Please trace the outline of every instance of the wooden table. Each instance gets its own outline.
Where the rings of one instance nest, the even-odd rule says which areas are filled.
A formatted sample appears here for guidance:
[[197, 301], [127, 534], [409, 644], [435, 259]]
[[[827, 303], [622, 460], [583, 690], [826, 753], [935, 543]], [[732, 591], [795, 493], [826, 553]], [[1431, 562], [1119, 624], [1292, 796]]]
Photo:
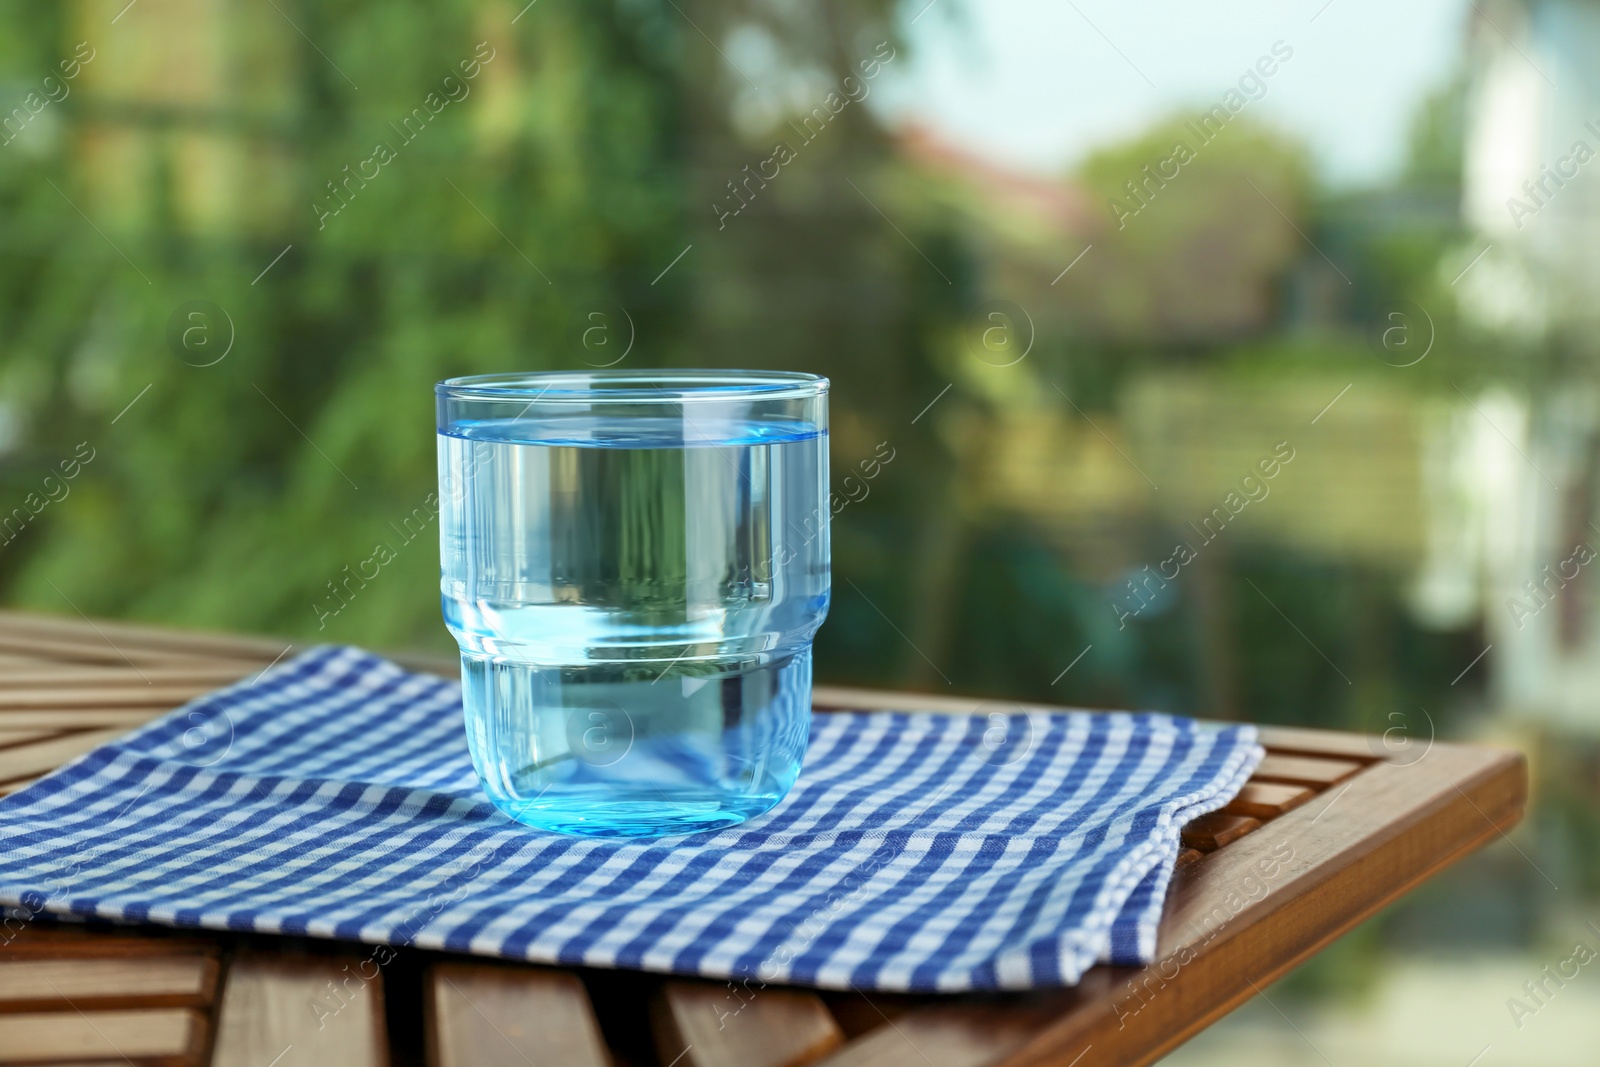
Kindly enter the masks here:
[[[803, 1064], [926, 1067], [1131, 1065], [1155, 1060], [1423, 880], [1510, 829], [1522, 816], [1528, 788], [1524, 758], [1513, 752], [1454, 744], [1388, 746], [1382, 738], [1290, 728], [1262, 728], [1268, 759], [1228, 810], [1190, 823], [1162, 925], [1158, 961], [1146, 968], [1094, 967], [1076, 988], [1023, 994], [945, 997], [848, 994], [498, 963], [407, 949], [379, 968], [369, 947], [342, 943], [150, 929], [108, 932], [11, 921], [0, 929], [0, 1063], [362, 1067], [384, 1064], [466, 1067], [659, 1064], [674, 1067], [791, 1067]], [[9, 792], [136, 725], [293, 653], [280, 642], [182, 633], [126, 624], [0, 612], [0, 792]], [[900, 708], [971, 712], [974, 700], [818, 688], [818, 708]]]

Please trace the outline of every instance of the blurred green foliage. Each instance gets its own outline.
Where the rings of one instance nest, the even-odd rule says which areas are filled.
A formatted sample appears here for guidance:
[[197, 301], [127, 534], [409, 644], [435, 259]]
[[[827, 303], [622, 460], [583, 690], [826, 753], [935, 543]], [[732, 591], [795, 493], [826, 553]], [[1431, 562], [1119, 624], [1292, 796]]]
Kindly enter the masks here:
[[[1167, 555], [1175, 529], [1136, 500], [1064, 540], [1041, 504], [1079, 475], [1042, 475], [1034, 490], [997, 498], [984, 458], [1059, 428], [1114, 427], [1129, 388], [1170, 371], [1199, 369], [1231, 389], [1286, 372], [1378, 376], [1367, 321], [1402, 297], [1438, 306], [1438, 256], [1458, 236], [1453, 218], [1373, 228], [1374, 205], [1452, 180], [1458, 92], [1429, 105], [1410, 178], [1359, 203], [1322, 195], [1297, 144], [1240, 116], [1121, 228], [1106, 204], [1185, 135], [1180, 117], [1093, 156], [1066, 184], [1081, 201], [1063, 230], [1003, 219], [982, 168], [921, 158], [867, 106], [881, 69], [906, 60], [887, 5], [659, 2], [213, 5], [169, 0], [117, 16], [117, 5], [89, 1], [53, 6], [8, 5], [0, 38], [0, 89], [12, 100], [83, 39], [98, 51], [67, 97], [0, 153], [0, 391], [7, 434], [0, 488], [18, 504], [83, 440], [97, 455], [69, 491], [0, 551], [0, 581], [10, 604], [389, 646], [449, 647], [434, 598], [432, 382], [461, 373], [596, 365], [580, 338], [599, 312], [632, 366], [746, 365], [814, 370], [834, 378], [833, 463], [843, 471], [887, 440], [898, 458], [835, 526], [835, 605], [818, 641], [823, 678], [1337, 724], [1390, 700], [1433, 700], [1477, 635], [1419, 630], [1401, 603], [1395, 567], [1315, 555], [1243, 532], [1131, 628], [1110, 607], [1126, 571]], [[1029, 357], [1008, 379], [973, 358], [994, 295], [1029, 307], [1038, 324]], [[381, 549], [394, 558], [336, 615], [328, 588]], [[1248, 578], [1356, 679], [1350, 686], [1246, 584]], [[795, 155], [776, 179], [746, 181], [781, 142]], [[833, 91], [852, 96], [818, 131], [802, 125]], [[1057, 285], [1049, 279], [1089, 241], [1094, 253]], [[1043, 429], [1012, 424], [1017, 411], [1040, 411]]]
[[[4, 397], [20, 443], [7, 468], [7, 488], [24, 492], [72, 441], [90, 440], [99, 456], [72, 496], [5, 551], [10, 600], [45, 608], [155, 618], [197, 625], [317, 635], [313, 604], [331, 580], [387, 542], [398, 557], [320, 636], [390, 645], [429, 641], [437, 632], [433, 531], [409, 541], [392, 526], [424, 505], [434, 481], [431, 383], [448, 375], [572, 364], [568, 331], [576, 308], [625, 301], [642, 338], [641, 360], [676, 361], [684, 332], [677, 278], [649, 291], [648, 281], [681, 247], [683, 180], [682, 26], [668, 4], [544, 5], [510, 26], [514, 13], [467, 3], [375, 5], [288, 5], [287, 15], [231, 7], [202, 44], [232, 51], [221, 74], [190, 99], [140, 105], [163, 92], [161, 82], [88, 84], [62, 104], [50, 142], [27, 155], [11, 145], [0, 160], [0, 202], [4, 202]], [[47, 67], [88, 21], [64, 6], [9, 19], [7, 76]], [[189, 13], [168, 4], [93, 32], [101, 70], [151, 40], [106, 43], [144, 16], [174, 26]], [[226, 209], [208, 213], [195, 187], [211, 164], [236, 167]], [[97, 167], [116, 148], [133, 167], [112, 175]], [[360, 166], [381, 142], [396, 157], [380, 169]], [[259, 170], [286, 183], [267, 194], [249, 180]], [[197, 299], [221, 308], [191, 321], [183, 310]], [[433, 114], [430, 92], [449, 101]]]

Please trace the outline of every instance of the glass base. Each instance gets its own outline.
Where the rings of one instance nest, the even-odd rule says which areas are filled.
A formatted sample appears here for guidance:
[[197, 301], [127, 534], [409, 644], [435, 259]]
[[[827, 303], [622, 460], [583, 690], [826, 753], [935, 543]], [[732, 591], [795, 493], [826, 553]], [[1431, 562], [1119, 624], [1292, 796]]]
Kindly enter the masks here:
[[500, 811], [523, 824], [561, 833], [603, 837], [646, 837], [701, 832], [733, 826], [773, 808], [787, 793], [799, 771], [809, 730], [811, 662], [808, 648], [796, 652], [666, 664], [541, 666], [463, 652], [463, 688], [469, 748], [485, 792]]

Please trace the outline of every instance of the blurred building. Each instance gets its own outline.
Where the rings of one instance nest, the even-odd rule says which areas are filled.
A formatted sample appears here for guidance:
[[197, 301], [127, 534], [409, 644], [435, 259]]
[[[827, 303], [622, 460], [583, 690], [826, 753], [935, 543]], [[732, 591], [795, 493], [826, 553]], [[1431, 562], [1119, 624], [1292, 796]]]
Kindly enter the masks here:
[[[1299, 227], [1312, 227], [1292, 147], [1261, 130], [1232, 130], [1175, 178], [1146, 185], [1147, 208], [1123, 227], [1107, 205], [1123, 174], [1141, 178], [1153, 147], [1190, 134], [1175, 122], [1112, 150], [1073, 176], [1049, 179], [1011, 173], [915, 129], [901, 134], [896, 147], [912, 178], [955, 222], [973, 263], [970, 321], [947, 345], [946, 367], [963, 390], [930, 416], [958, 463], [958, 511], [966, 528], [1022, 527], [1059, 557], [1063, 570], [1094, 587], [1092, 612], [1105, 628], [1127, 636], [1127, 619], [1150, 624], [1180, 605], [1196, 644], [1202, 706], [1215, 714], [1236, 714], [1241, 706], [1243, 661], [1232, 576], [1263, 551], [1320, 567], [1409, 578], [1426, 558], [1429, 532], [1424, 470], [1430, 411], [1415, 394], [1387, 379], [1364, 347], [1341, 339], [1287, 339], [1284, 279], [1326, 272], [1341, 292], [1348, 283], [1321, 259], [1310, 267]], [[927, 596], [928, 615], [950, 610], [953, 592], [936, 589]], [[954, 582], [958, 567], [926, 567], [929, 587]], [[929, 621], [929, 644], [952, 624]], [[1360, 384], [1330, 366], [1351, 366]]]
[[[1128, 379], [1112, 411], [1087, 412], [1060, 387], [1040, 358], [988, 361], [970, 336], [957, 356], [970, 389], [996, 400], [984, 419], [969, 415], [950, 427], [967, 462], [966, 482], [975, 513], [996, 510], [1027, 515], [1086, 572], [1106, 582], [1142, 558], [1129, 533], [1154, 519], [1167, 531], [1202, 523], [1281, 441], [1296, 458], [1293, 472], [1256, 491], [1272, 496], [1229, 536], [1242, 544], [1272, 542], [1316, 558], [1405, 571], [1420, 563], [1425, 539], [1422, 488], [1424, 410], [1409, 393], [1367, 385], [1341, 393], [1348, 380], [1319, 371], [1283, 372], [1257, 382], [1203, 362], [1182, 371], [1169, 365]], [[900, 141], [901, 154], [932, 184], [942, 202], [971, 227], [983, 294], [1005, 295], [1034, 349], [1072, 344], [1079, 339], [1123, 338], [1165, 349], [1267, 337], [1278, 328], [1272, 297], [1274, 283], [1304, 251], [1289, 220], [1271, 211], [1232, 213], [1200, 174], [1193, 190], [1176, 180], [1160, 206], [1170, 214], [1194, 216], [1187, 224], [1153, 215], [1132, 224], [1186, 230], [1195, 248], [1165, 244], [1166, 272], [1149, 263], [1128, 269], [1139, 247], [1119, 238], [1102, 196], [1075, 179], [1051, 181], [1012, 173], [912, 129]], [[1282, 434], [1285, 412], [1303, 412], [1304, 435], [1290, 442]], [[1124, 315], [1124, 307], [1160, 304], [1160, 315]], [[1184, 259], [1207, 263], [1206, 270], [1189, 269]], [[1167, 299], [1166, 290], [1180, 288], [1184, 299]], [[1336, 394], [1340, 401], [1310, 424]]]
[[[1598, 355], [1593, 328], [1600, 323], [1600, 68], [1600, 6], [1578, 0], [1507, 0], [1478, 10], [1469, 44], [1477, 73], [1469, 97], [1463, 179], [1464, 215], [1482, 238], [1457, 267], [1484, 248], [1457, 285], [1464, 316], [1511, 339], [1539, 342], [1557, 355], [1555, 378], [1535, 384], [1526, 402], [1498, 391], [1475, 395], [1439, 429], [1454, 468], [1434, 467], [1439, 519], [1456, 529], [1436, 535], [1432, 593], [1458, 597], [1467, 575], [1480, 578], [1497, 695], [1511, 710], [1589, 733], [1600, 732], [1600, 627], [1596, 627], [1595, 575], [1600, 533], [1593, 520], [1600, 481], [1600, 398], [1588, 383]], [[1446, 567], [1439, 552], [1456, 557]]]

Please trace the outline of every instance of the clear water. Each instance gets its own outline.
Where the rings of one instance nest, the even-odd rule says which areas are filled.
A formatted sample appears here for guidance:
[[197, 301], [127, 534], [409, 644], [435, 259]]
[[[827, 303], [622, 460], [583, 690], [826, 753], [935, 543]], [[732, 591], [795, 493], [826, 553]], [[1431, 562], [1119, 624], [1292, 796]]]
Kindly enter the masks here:
[[660, 835], [713, 829], [737, 823], [775, 806], [795, 780], [808, 737], [812, 638], [826, 613], [829, 595], [826, 434], [808, 423], [711, 422], [691, 417], [571, 417], [455, 423], [439, 434], [443, 610], [461, 648], [468, 743], [486, 793], [502, 811], [521, 822], [554, 831], [602, 836]]

